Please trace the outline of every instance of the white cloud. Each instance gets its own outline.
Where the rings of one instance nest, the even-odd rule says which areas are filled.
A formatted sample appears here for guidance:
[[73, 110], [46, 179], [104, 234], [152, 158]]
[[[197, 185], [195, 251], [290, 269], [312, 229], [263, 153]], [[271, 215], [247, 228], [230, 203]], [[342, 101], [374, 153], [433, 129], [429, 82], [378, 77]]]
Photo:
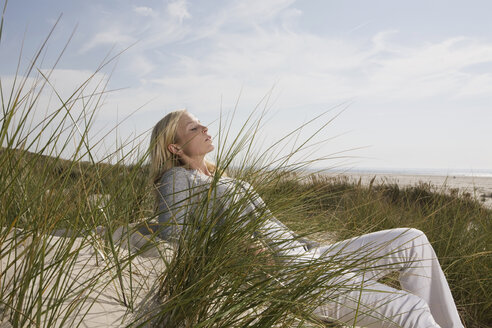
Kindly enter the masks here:
[[[59, 151], [64, 148], [63, 143], [70, 139], [68, 147], [64, 152], [64, 156], [70, 156], [75, 142], [80, 142], [81, 134], [85, 129], [92, 112], [100, 109], [105, 97], [105, 84], [108, 80], [108, 75], [100, 72], [96, 73], [85, 70], [64, 69], [46, 70], [42, 69], [42, 73], [45, 77], [40, 75], [36, 77], [32, 76], [26, 79], [26, 84], [20, 92], [21, 102], [10, 126], [18, 129], [22, 117], [28, 120], [17, 139], [27, 138], [29, 143], [39, 137], [39, 141], [32, 145], [31, 151], [35, 151], [49, 143], [48, 151], [53, 147]], [[2, 76], [2, 84], [4, 88], [11, 89], [16, 79], [16, 92], [25, 78], [19, 74], [18, 76]], [[32, 108], [27, 115], [21, 108]], [[68, 110], [71, 116], [65, 116]], [[55, 132], [56, 139], [51, 134]]]
[[95, 36], [82, 47], [81, 51], [85, 52], [94, 48], [101, 45], [115, 45], [128, 46], [136, 41], [135, 37], [124, 33], [118, 28], [114, 26], [113, 27], [105, 31], [97, 33]]
[[[446, 95], [450, 97], [454, 96], [469, 80], [475, 77], [471, 74], [465, 74], [463, 70], [472, 65], [487, 62], [492, 62], [492, 44], [478, 42], [472, 39], [462, 37], [445, 40], [434, 44], [429, 43], [419, 47], [409, 47], [399, 46], [399, 52], [394, 52], [388, 57], [378, 58], [376, 54], [365, 66], [372, 68], [365, 94], [372, 97], [386, 98], [387, 100], [402, 99], [417, 99], [429, 97]], [[386, 48], [382, 46], [379, 51], [383, 52]]]
[[42, 71], [45, 74], [49, 74], [49, 80], [55, 90], [63, 96], [64, 98], [69, 96], [80, 86], [85, 85], [84, 90], [91, 90], [98, 89], [98, 85], [104, 84], [104, 83], [108, 78], [107, 74], [100, 72], [95, 72], [87, 70], [65, 69], [56, 69], [48, 73], [47, 69]]
[[204, 19], [204, 24], [194, 31], [194, 38], [199, 39], [204, 38], [215, 37], [230, 28], [236, 29], [242, 26], [246, 26], [254, 31], [263, 24], [269, 24], [280, 17], [282, 28], [286, 29], [290, 28], [298, 17], [303, 13], [300, 9], [290, 7], [296, 0], [272, 0], [268, 1], [262, 0], [253, 0], [243, 1], [238, 0], [228, 2], [225, 6]]
[[152, 8], [144, 6], [140, 6], [138, 7], [134, 7], [134, 12], [142, 16], [151, 17], [153, 17], [157, 15], [157, 14]]
[[397, 35], [399, 31], [395, 29], [390, 29], [392, 30], [387, 30], [379, 32], [374, 36], [371, 38], [372, 44], [373, 45], [372, 52], [377, 53], [381, 51], [388, 51], [392, 52], [395, 51], [392, 47], [391, 43], [390, 42], [390, 38], [393, 36], [397, 36]]
[[184, 0], [178, 0], [176, 1], [170, 2], [167, 7], [167, 11], [170, 16], [177, 19], [180, 23], [185, 19], [190, 18], [191, 18], [191, 16], [188, 10], [188, 5], [186, 1]]
[[132, 56], [132, 59], [130, 63], [129, 70], [135, 74], [135, 76], [140, 77], [144, 76], [149, 73], [155, 70], [156, 66], [145, 56], [141, 54], [137, 54]]
[[[232, 7], [227, 9], [228, 14], [230, 15], [232, 21], [243, 18], [246, 21], [252, 21], [257, 22], [259, 21], [270, 20], [275, 17], [280, 13], [291, 6], [296, 0], [272, 0], [268, 1], [260, 0], [249, 0], [247, 1], [236, 1]], [[299, 14], [301, 10], [296, 10], [297, 14]]]
[[[244, 86], [242, 102], [251, 108], [274, 84], [280, 92], [278, 106], [299, 107], [307, 103], [330, 104], [354, 98], [375, 103], [388, 103], [396, 101], [417, 101], [437, 97], [449, 99], [453, 97], [489, 93], [490, 77], [464, 72], [466, 68], [477, 63], [492, 62], [492, 45], [467, 38], [457, 38], [414, 46], [405, 45], [399, 38], [395, 30], [382, 31], [374, 35], [369, 45], [360, 41], [308, 34], [259, 28], [247, 34], [236, 33], [220, 30], [214, 35], [209, 37], [207, 51], [196, 50], [192, 53], [175, 53], [176, 57], [170, 66], [172, 70], [161, 68], [147, 56], [132, 56], [134, 70], [141, 72], [140, 76], [152, 71], [152, 78], [146, 81], [150, 99], [153, 92], [174, 104], [179, 104], [179, 99], [194, 106], [216, 107], [219, 95], [226, 95], [234, 98]], [[189, 32], [192, 38], [199, 26]]]
[[[492, 62], [492, 43], [468, 37], [445, 38], [438, 41], [408, 44], [401, 32], [393, 28], [378, 31], [369, 37], [351, 36], [339, 37], [327, 34], [318, 34], [298, 28], [297, 24], [303, 13], [292, 6], [293, 1], [258, 2], [258, 6], [244, 2], [236, 2], [215, 14], [186, 21], [190, 16], [186, 1], [177, 1], [153, 10], [156, 16], [145, 16], [145, 24], [131, 31], [130, 36], [145, 35], [144, 39], [124, 57], [130, 56], [122, 66], [142, 83], [133, 88], [111, 95], [101, 117], [111, 119], [117, 107], [121, 118], [150, 101], [142, 111], [160, 115], [177, 108], [188, 107], [204, 121], [217, 117], [220, 106], [226, 110], [234, 107], [241, 91], [239, 103], [240, 112], [248, 112], [275, 86], [272, 98], [275, 103], [275, 108], [294, 115], [298, 109], [303, 108], [302, 116], [311, 109], [327, 108], [355, 98], [361, 106], [352, 108], [351, 120], [341, 124], [341, 132], [355, 128], [364, 129], [364, 123], [379, 131], [388, 130], [384, 125], [392, 125], [396, 133], [408, 130], [403, 122], [388, 114], [403, 110], [401, 104], [409, 103], [416, 108], [424, 108], [428, 112], [442, 110], [429, 104], [481, 96], [490, 96], [492, 89], [492, 75], [467, 68], [474, 65]], [[386, 139], [378, 132], [364, 140], [354, 140], [348, 147], [363, 146], [372, 142], [378, 145]], [[154, 120], [149, 118], [144, 125], [135, 127], [141, 131], [150, 127]], [[281, 120], [285, 126], [293, 122], [286, 114]], [[398, 136], [394, 141], [402, 145], [403, 137]], [[375, 120], [374, 110], [380, 114]]]
[[466, 83], [463, 84], [456, 95], [457, 98], [464, 97], [473, 97], [487, 95], [492, 95], [492, 74], [487, 73], [485, 74], [480, 74], [476, 76], [465, 76]]
[[[215, 117], [223, 97], [223, 108], [232, 108], [242, 87], [240, 107], [250, 109], [275, 85], [276, 108], [287, 111], [293, 108], [324, 108], [355, 97], [360, 106], [357, 113], [378, 111], [382, 122], [388, 123], [388, 113], [395, 111], [402, 113], [410, 108], [425, 108], [428, 112], [448, 106], [452, 101], [458, 103], [457, 107], [470, 101], [479, 108], [492, 96], [492, 76], [489, 72], [492, 62], [492, 42], [488, 39], [472, 38], [474, 31], [462, 29], [468, 36], [449, 37], [451, 32], [430, 34], [424, 30], [408, 30], [405, 22], [375, 19], [368, 22], [359, 16], [339, 17], [328, 25], [320, 21], [319, 29], [312, 20], [305, 26], [313, 9], [291, 0], [237, 0], [201, 3], [197, 2], [196, 14], [191, 0], [162, 0], [153, 2], [152, 8], [128, 3], [114, 8], [105, 3], [98, 4], [89, 22], [96, 32], [83, 47], [84, 51], [105, 45], [127, 46], [139, 41], [120, 57], [115, 76], [123, 80], [112, 81], [112, 88], [130, 87], [122, 91], [111, 95], [101, 117], [107, 120], [118, 107], [121, 117], [153, 99], [144, 110], [161, 113], [171, 109], [186, 106], [197, 112], [203, 112]], [[70, 92], [69, 80], [80, 80], [79, 71], [59, 71], [54, 78], [64, 94]], [[336, 31], [338, 19], [345, 24], [342, 35]], [[357, 124], [358, 115], [354, 115], [352, 124]], [[82, 68], [84, 58], [76, 66]], [[402, 126], [394, 125], [396, 133]], [[89, 33], [84, 29], [83, 36]]]

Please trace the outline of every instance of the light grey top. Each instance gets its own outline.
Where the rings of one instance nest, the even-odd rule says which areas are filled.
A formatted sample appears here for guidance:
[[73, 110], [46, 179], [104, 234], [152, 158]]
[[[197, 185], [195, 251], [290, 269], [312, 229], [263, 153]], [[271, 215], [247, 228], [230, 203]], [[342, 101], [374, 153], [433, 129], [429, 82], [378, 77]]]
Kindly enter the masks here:
[[[165, 172], [158, 187], [161, 198], [158, 208], [159, 213], [158, 222], [164, 226], [160, 233], [162, 238], [173, 241], [179, 237], [185, 223], [187, 214], [192, 213], [200, 203], [200, 197], [205, 197], [209, 191], [213, 178], [205, 175], [196, 170], [188, 169], [181, 167], [175, 167]], [[209, 200], [209, 207], [216, 206], [229, 206], [231, 202], [237, 202], [240, 198], [245, 202], [240, 215], [246, 215], [250, 213], [257, 213], [262, 210], [266, 217], [261, 226], [256, 232], [256, 236], [260, 238], [280, 255], [298, 255], [306, 252], [306, 246], [297, 239], [294, 233], [272, 215], [267, 209], [263, 201], [253, 190], [247, 182], [222, 176], [213, 190], [214, 194]]]

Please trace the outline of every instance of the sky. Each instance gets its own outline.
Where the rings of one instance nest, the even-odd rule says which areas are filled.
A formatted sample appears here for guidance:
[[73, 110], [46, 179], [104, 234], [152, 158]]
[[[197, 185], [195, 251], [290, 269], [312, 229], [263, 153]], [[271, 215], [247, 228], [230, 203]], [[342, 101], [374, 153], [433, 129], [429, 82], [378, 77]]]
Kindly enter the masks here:
[[209, 126], [212, 134], [217, 133], [219, 117], [237, 109], [233, 126], [237, 129], [255, 108], [268, 108], [267, 120], [263, 128], [261, 140], [273, 141], [320, 114], [328, 112], [304, 129], [301, 136], [307, 137], [326, 122], [331, 121], [313, 140], [329, 140], [317, 148], [312, 157], [322, 157], [334, 154], [344, 157], [314, 164], [321, 167], [340, 166], [351, 168], [466, 170], [471, 171], [492, 170], [492, 108], [492, 2], [485, 0], [458, 1], [330, 0], [251, 0], [245, 1], [117, 0], [11, 0], [7, 4], [0, 50], [0, 72], [4, 87], [13, 78], [18, 58], [25, 66], [58, 19], [39, 70], [49, 70], [70, 38], [67, 48], [50, 77], [54, 88], [64, 97], [96, 70], [106, 57], [119, 56], [97, 73], [102, 80], [109, 79], [104, 103], [100, 107], [94, 126], [101, 131], [118, 123], [118, 138], [148, 140], [149, 131], [159, 119], [172, 110], [186, 108]]

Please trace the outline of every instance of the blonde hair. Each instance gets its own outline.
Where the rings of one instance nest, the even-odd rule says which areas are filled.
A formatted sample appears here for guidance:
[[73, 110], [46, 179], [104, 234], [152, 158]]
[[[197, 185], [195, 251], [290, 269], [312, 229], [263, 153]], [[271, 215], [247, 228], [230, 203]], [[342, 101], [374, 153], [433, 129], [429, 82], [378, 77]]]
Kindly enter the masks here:
[[[173, 167], [186, 165], [182, 162], [177, 155], [169, 151], [168, 145], [176, 143], [176, 133], [179, 119], [188, 110], [184, 109], [180, 109], [169, 113], [160, 120], [154, 127], [152, 132], [149, 150], [150, 156], [150, 178], [154, 185], [157, 185], [163, 174]], [[207, 167], [210, 172], [214, 172], [216, 168], [214, 164], [206, 160]]]

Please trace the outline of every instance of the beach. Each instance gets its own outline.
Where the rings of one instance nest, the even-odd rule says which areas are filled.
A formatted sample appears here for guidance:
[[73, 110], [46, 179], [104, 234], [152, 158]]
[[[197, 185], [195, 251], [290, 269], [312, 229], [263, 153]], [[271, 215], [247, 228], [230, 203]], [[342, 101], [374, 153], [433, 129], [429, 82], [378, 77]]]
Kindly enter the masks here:
[[492, 177], [485, 176], [435, 175], [404, 174], [388, 173], [367, 173], [343, 172], [341, 173], [323, 173], [323, 175], [331, 176], [335, 178], [346, 177], [349, 181], [357, 183], [360, 179], [362, 185], [369, 185], [372, 179], [374, 179], [373, 185], [388, 184], [396, 184], [401, 187], [414, 186], [424, 183], [429, 183], [432, 187], [433, 191], [446, 193], [457, 192], [461, 195], [469, 196], [478, 200], [486, 207], [492, 209]]

